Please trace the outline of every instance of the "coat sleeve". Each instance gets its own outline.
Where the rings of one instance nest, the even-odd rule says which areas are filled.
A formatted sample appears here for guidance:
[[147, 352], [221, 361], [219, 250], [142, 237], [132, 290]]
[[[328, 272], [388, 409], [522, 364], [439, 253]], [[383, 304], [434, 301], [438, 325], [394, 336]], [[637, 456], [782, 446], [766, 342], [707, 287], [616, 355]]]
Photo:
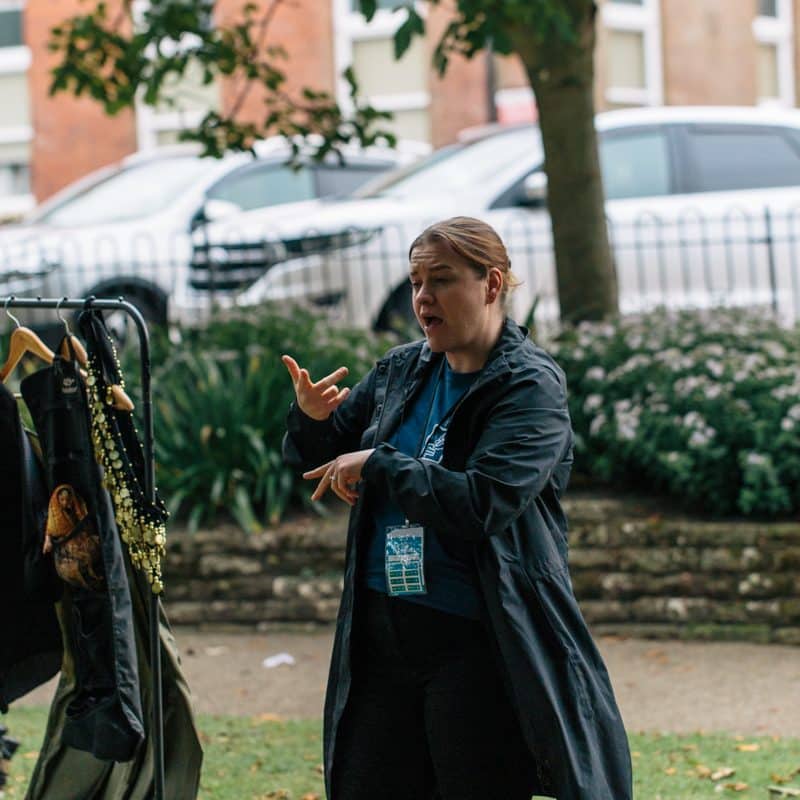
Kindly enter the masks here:
[[467, 541], [478, 541], [505, 531], [528, 505], [546, 486], [554, 470], [569, 453], [572, 437], [564, 385], [555, 372], [543, 367], [519, 382], [489, 411], [483, 431], [463, 471], [451, 470], [433, 461], [406, 456], [385, 443], [379, 445], [364, 466], [362, 477], [385, 491], [411, 522], [434, 528], [444, 534]]
[[310, 470], [344, 453], [360, 449], [361, 434], [369, 421], [376, 373], [374, 368], [364, 379], [354, 386], [346, 400], [324, 421], [314, 420], [301, 411], [295, 402], [291, 403], [287, 418], [287, 431], [283, 439], [282, 453], [285, 462], [299, 471]]

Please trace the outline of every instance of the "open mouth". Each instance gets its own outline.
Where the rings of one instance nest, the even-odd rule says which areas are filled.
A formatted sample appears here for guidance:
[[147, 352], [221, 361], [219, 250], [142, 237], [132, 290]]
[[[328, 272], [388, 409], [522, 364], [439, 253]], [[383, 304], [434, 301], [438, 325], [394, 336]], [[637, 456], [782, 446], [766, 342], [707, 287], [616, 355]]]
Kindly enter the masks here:
[[442, 318], [436, 316], [430, 315], [426, 315], [422, 317], [423, 327], [424, 331], [427, 333], [435, 329], [444, 323], [443, 322]]

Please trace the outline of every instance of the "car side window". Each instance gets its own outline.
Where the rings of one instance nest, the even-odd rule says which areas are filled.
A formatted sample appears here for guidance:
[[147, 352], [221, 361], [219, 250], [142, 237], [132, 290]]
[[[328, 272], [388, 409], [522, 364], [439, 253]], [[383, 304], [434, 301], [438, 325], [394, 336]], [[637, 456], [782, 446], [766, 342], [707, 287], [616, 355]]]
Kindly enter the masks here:
[[695, 192], [711, 192], [800, 185], [800, 149], [791, 131], [777, 127], [772, 128], [761, 126], [721, 126], [697, 125], [688, 127], [686, 131], [687, 154], [691, 165], [689, 190]]
[[662, 129], [609, 134], [600, 137], [599, 152], [606, 199], [610, 200], [630, 198], [663, 196], [671, 193], [669, 148], [666, 132]]
[[285, 203], [312, 199], [315, 195], [313, 179], [311, 171], [305, 168], [295, 171], [284, 165], [271, 165], [267, 167], [245, 167], [224, 178], [208, 191], [208, 198], [232, 202], [244, 211]]
[[388, 162], [384, 164], [346, 164], [342, 166], [319, 165], [314, 168], [314, 173], [317, 197], [338, 196], [348, 196], [360, 186], [388, 169], [392, 165]]

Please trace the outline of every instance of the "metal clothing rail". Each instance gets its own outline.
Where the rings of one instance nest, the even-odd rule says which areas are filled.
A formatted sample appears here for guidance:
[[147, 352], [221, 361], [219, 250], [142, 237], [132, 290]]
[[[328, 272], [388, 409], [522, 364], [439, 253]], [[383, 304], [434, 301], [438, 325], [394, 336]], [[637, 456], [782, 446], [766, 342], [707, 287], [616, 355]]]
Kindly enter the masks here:
[[[155, 476], [154, 435], [151, 390], [150, 340], [146, 324], [142, 315], [134, 305], [121, 299], [98, 299], [93, 296], [82, 299], [58, 298], [18, 298], [13, 295], [0, 299], [0, 307], [11, 308], [87, 310], [91, 308], [126, 312], [134, 320], [139, 338], [139, 346], [143, 413], [144, 493], [149, 502], [155, 503]], [[151, 592], [149, 609], [150, 661], [153, 684], [152, 735], [154, 762], [155, 800], [164, 800], [165, 773], [164, 754], [162, 679], [159, 614], [159, 595]]]

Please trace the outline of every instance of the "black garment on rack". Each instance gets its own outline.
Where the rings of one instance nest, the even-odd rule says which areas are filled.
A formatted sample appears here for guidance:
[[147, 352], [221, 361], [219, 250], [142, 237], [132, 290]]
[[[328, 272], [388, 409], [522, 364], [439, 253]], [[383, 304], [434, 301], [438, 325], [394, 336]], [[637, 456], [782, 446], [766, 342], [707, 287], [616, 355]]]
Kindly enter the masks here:
[[71, 485], [86, 503], [93, 528], [100, 536], [106, 587], [98, 592], [67, 586], [70, 597], [71, 616], [67, 623], [68, 648], [74, 654], [77, 691], [66, 712], [62, 738], [65, 744], [109, 761], [129, 761], [144, 738], [144, 731], [129, 585], [111, 501], [101, 482], [101, 470], [94, 457], [86, 394], [76, 361], [55, 356], [54, 364], [22, 380], [21, 390], [41, 440], [48, 492], [63, 483]]
[[0, 652], [0, 711], [6, 712], [9, 704], [49, 679], [59, 671], [62, 659], [62, 639], [53, 604], [62, 590], [51, 563], [42, 556], [43, 532], [48, 500], [41, 468], [22, 425], [16, 400], [6, 386], [0, 383], [0, 606], [4, 614]]

